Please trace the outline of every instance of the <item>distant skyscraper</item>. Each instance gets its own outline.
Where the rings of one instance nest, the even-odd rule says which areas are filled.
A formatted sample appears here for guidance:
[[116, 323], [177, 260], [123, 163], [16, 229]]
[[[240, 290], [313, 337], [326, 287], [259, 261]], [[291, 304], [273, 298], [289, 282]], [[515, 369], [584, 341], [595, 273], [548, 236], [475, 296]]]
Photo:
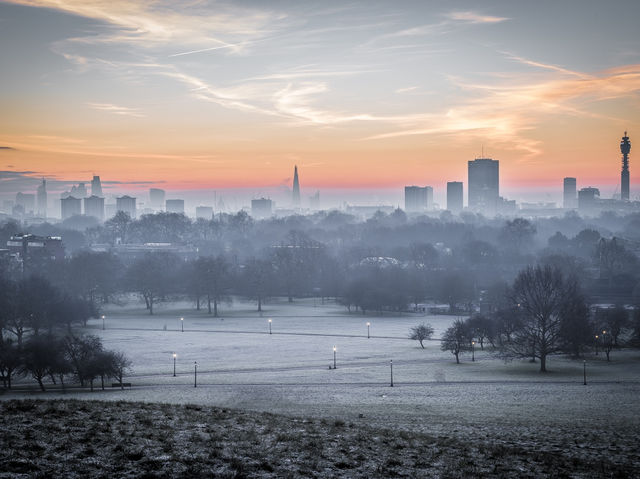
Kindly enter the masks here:
[[490, 215], [496, 215], [499, 196], [499, 161], [486, 158], [481, 158], [468, 162], [468, 205], [470, 209]]
[[128, 214], [132, 218], [136, 218], [136, 198], [126, 195], [122, 197], [116, 198], [116, 211], [122, 211]]
[[462, 211], [463, 207], [463, 182], [447, 182], [447, 210], [454, 214], [458, 214]]
[[564, 178], [563, 199], [563, 207], [566, 209], [573, 209], [577, 207], [576, 178], [570, 177]]
[[621, 200], [628, 201], [630, 197], [630, 189], [629, 184], [630, 180], [629, 175], [629, 160], [628, 156], [630, 152], [631, 144], [627, 135], [626, 130], [620, 144], [620, 150], [623, 155], [622, 160], [621, 185]]
[[300, 208], [301, 204], [300, 199], [300, 189], [297, 165], [294, 168], [293, 192], [292, 196], [293, 206], [295, 208]]
[[91, 184], [91, 192], [93, 196], [102, 197], [103, 197], [103, 193], [101, 183], [100, 177], [94, 175]]
[[87, 192], [86, 187], [84, 183], [80, 183], [76, 186], [72, 186], [70, 193], [70, 195], [75, 197], [78, 198], [84, 198], [87, 196]]
[[73, 216], [81, 214], [82, 202], [81, 198], [76, 198], [72, 196], [68, 196], [61, 199], [61, 219], [64, 220]]
[[593, 213], [597, 205], [600, 193], [599, 189], [592, 187], [587, 187], [579, 190], [578, 195], [578, 207], [581, 212], [586, 213]]
[[151, 188], [149, 191], [150, 206], [155, 209], [162, 209], [165, 205], [165, 191], [161, 189]]
[[37, 191], [37, 212], [38, 216], [45, 217], [47, 216], [47, 196], [46, 185], [46, 181], [43, 177], [41, 185], [38, 186]]
[[29, 215], [33, 215], [35, 212], [35, 194], [26, 194], [20, 192], [16, 194], [16, 205], [22, 207], [24, 214]]
[[431, 203], [433, 196], [433, 189], [429, 186], [422, 187], [416, 186], [405, 186], [405, 211], [410, 212], [419, 212], [427, 210], [431, 205], [429, 200], [431, 197]]
[[104, 203], [104, 198], [94, 195], [89, 197], [84, 199], [84, 211], [85, 215], [94, 217], [101, 221], [105, 220], [104, 219], [104, 210], [105, 212]]
[[209, 206], [200, 206], [196, 207], [196, 218], [199, 219], [211, 220], [213, 217], [213, 208]]
[[180, 199], [170, 199], [166, 200], [166, 212], [171, 213], [185, 214], [184, 213], [184, 200]]
[[270, 199], [261, 198], [259, 199], [255, 199], [251, 201], [251, 206], [252, 216], [258, 219], [267, 218], [272, 215], [273, 203]]

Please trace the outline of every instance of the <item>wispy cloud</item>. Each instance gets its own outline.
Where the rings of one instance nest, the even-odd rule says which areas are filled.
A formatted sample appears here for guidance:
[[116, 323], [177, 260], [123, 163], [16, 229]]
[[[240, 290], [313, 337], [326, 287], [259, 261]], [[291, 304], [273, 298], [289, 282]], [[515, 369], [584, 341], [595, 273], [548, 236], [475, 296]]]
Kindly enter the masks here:
[[475, 24], [491, 24], [503, 22], [510, 19], [506, 17], [500, 17], [481, 14], [473, 11], [452, 11], [444, 16], [450, 20], [460, 22]]
[[444, 14], [441, 21], [422, 25], [417, 25], [381, 35], [370, 40], [362, 46], [370, 46], [384, 40], [390, 40], [396, 38], [447, 34], [466, 25], [491, 24], [502, 23], [510, 18], [485, 15], [471, 11], [455, 11]]
[[178, 53], [172, 54], [168, 57], [177, 57], [195, 54], [225, 49], [235, 49], [253, 43], [255, 43], [259, 40], [252, 40], [248, 41], [232, 44], [222, 42], [224, 44], [211, 47], [194, 50]]
[[399, 94], [408, 93], [416, 91], [419, 87], [415, 86], [411, 86], [411, 87], [400, 88], [395, 90], [395, 92]]
[[517, 55], [507, 52], [500, 52], [509, 58], [521, 64], [547, 70], [549, 70], [564, 74], [570, 75], [582, 78], [587, 78], [590, 76], [583, 73], [563, 68], [559, 66], [527, 59]]
[[364, 68], [353, 67], [333, 70], [324, 68], [298, 67], [299, 68], [291, 69], [286, 71], [247, 78], [245, 81], [258, 81], [281, 80], [287, 80], [287, 81], [305, 78], [341, 77], [348, 76], [352, 76], [361, 74], [379, 72], [380, 70], [376, 70]]
[[0, 150], [15, 150], [15, 148], [7, 146], [0, 146]]
[[145, 116], [140, 113], [138, 109], [120, 106], [112, 104], [104, 103], [90, 103], [92, 102], [86, 104], [96, 110], [104, 111], [118, 115], [134, 117], [135, 118], [141, 118]]
[[35, 7], [50, 8], [101, 21], [118, 28], [83, 37], [83, 41], [90, 43], [134, 43], [143, 47], [177, 44], [186, 45], [204, 45], [216, 42], [222, 45], [228, 45], [231, 52], [238, 53], [242, 48], [242, 44], [229, 40], [230, 37], [245, 40], [257, 38], [272, 30], [267, 25], [282, 19], [282, 15], [272, 14], [266, 10], [244, 8], [234, 5], [217, 4], [215, 9], [208, 8], [198, 2], [192, 2], [178, 10], [171, 2], [148, 0], [131, 1], [127, 0], [9, 0], [13, 3]]
[[541, 153], [540, 142], [528, 137], [526, 133], [533, 128], [548, 115], [566, 114], [582, 117], [603, 117], [588, 107], [597, 102], [627, 97], [640, 92], [640, 65], [628, 65], [590, 75], [559, 69], [552, 69], [557, 75], [524, 82], [521, 76], [507, 77], [501, 82], [486, 83], [472, 82], [453, 77], [449, 80], [460, 88], [473, 94], [470, 100], [449, 108], [441, 113], [423, 117], [420, 123], [405, 129], [369, 136], [365, 140], [379, 140], [414, 135], [453, 134], [461, 132], [475, 132], [478, 136], [499, 144], [509, 144], [513, 148], [524, 150], [530, 157]]

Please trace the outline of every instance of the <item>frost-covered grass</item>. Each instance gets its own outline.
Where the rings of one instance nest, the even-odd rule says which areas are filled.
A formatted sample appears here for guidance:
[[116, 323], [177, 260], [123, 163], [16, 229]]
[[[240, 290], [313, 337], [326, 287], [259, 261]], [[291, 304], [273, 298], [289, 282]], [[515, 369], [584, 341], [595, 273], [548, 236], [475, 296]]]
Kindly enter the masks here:
[[[490, 381], [582, 381], [582, 363], [558, 356], [549, 359], [549, 374], [538, 374], [538, 365], [523, 361], [503, 362], [487, 351], [476, 348], [476, 362], [471, 364], [471, 353], [462, 355], [463, 365], [455, 365], [452, 354], [441, 351], [438, 338], [457, 317], [453, 316], [428, 316], [406, 313], [401, 315], [365, 316], [355, 313], [347, 314], [345, 308], [334, 305], [321, 305], [319, 301], [307, 300], [291, 304], [280, 302], [266, 305], [262, 315], [256, 312], [253, 304], [235, 302], [232, 307], [223, 306], [220, 318], [213, 318], [204, 311], [197, 312], [183, 304], [166, 305], [153, 316], [147, 316], [139, 304], [129, 308], [113, 308], [106, 310], [105, 332], [101, 320], [91, 320], [88, 331], [102, 337], [106, 347], [124, 350], [133, 360], [137, 384], [156, 383], [187, 384], [191, 381], [196, 360], [202, 382], [221, 384], [274, 383], [386, 383], [389, 378], [389, 360], [393, 360], [397, 382]], [[640, 370], [640, 353], [620, 353], [613, 351], [614, 364], [607, 364], [603, 355], [590, 357], [587, 364], [589, 380], [602, 381], [638, 380]], [[430, 323], [435, 329], [434, 340], [425, 342], [425, 349], [407, 338], [410, 328], [422, 322]], [[329, 372], [329, 365], [333, 365], [333, 346], [337, 347], [337, 370]], [[172, 377], [174, 352], [178, 355], [177, 362], [178, 379]], [[367, 322], [371, 323], [371, 338], [367, 339]], [[268, 335], [268, 319], [272, 319], [272, 334]], [[184, 333], [179, 317], [184, 317]]]
[[[456, 478], [479, 477], [636, 477], [640, 470], [632, 438], [617, 439], [608, 450], [592, 446], [592, 436], [573, 430], [552, 431], [543, 437], [503, 426], [499, 437], [480, 429], [473, 434], [452, 424], [446, 436], [428, 433], [368, 426], [366, 416], [346, 421], [338, 419], [296, 418], [207, 406], [152, 404], [120, 402], [48, 401], [4, 401], [0, 406], [0, 432], [3, 446], [0, 450], [1, 477], [247, 477], [340, 477], [359, 478], [382, 477], [437, 477]], [[610, 449], [617, 450], [626, 448], [629, 455], [611, 454]]]
[[[170, 431], [198, 430], [188, 415], [217, 415], [221, 408], [245, 411], [229, 413], [240, 436], [255, 434], [254, 422], [273, 421], [274, 434], [283, 436], [276, 443], [258, 441], [256, 448], [284, 447], [281, 458], [269, 462], [274, 471], [260, 469], [264, 456], [253, 456], [226, 435], [216, 443], [226, 451], [216, 473], [223, 475], [302, 475], [358, 477], [388, 476], [415, 469], [410, 475], [440, 475], [444, 477], [467, 477], [484, 474], [518, 477], [541, 476], [557, 470], [560, 477], [575, 468], [577, 477], [602, 476], [625, 477], [625, 471], [637, 471], [640, 460], [636, 444], [640, 421], [640, 351], [613, 351], [610, 364], [603, 355], [587, 355], [587, 386], [583, 385], [583, 363], [563, 356], [554, 356], [548, 359], [549, 373], [539, 374], [537, 365], [524, 360], [505, 362], [476, 347], [476, 362], [466, 352], [457, 366], [451, 353], [441, 351], [439, 340], [425, 342], [425, 349], [407, 338], [410, 328], [424, 321], [433, 325], [436, 339], [455, 320], [454, 316], [426, 316], [408, 313], [385, 316], [349, 314], [340, 306], [308, 300], [267, 304], [261, 316], [251, 304], [237, 302], [232, 306], [223, 305], [220, 319], [192, 309], [186, 304], [163, 304], [152, 317], [138, 304], [105, 309], [105, 331], [100, 320], [91, 320], [85, 332], [101, 336], [106, 348], [122, 350], [133, 360], [134, 372], [124, 380], [133, 383], [132, 389], [89, 392], [76, 390], [65, 393], [64, 398], [102, 400], [111, 404], [99, 406], [115, 412], [123, 400], [166, 405], [126, 405], [132, 411], [149, 409], [160, 418], [169, 412], [182, 420], [167, 423]], [[13, 392], [0, 397], [5, 400], [28, 397], [61, 398], [60, 391], [41, 394], [24, 382]], [[179, 461], [182, 469], [167, 469], [167, 476], [191, 469], [202, 460], [204, 465], [218, 464], [203, 451], [198, 461]], [[405, 445], [397, 448], [400, 460], [383, 449], [393, 443], [393, 434], [411, 434]], [[296, 447], [309, 442], [324, 444], [310, 456], [321, 458], [314, 462]], [[360, 437], [388, 438], [369, 445], [347, 446]], [[183, 409], [168, 405], [198, 404], [203, 410]], [[331, 369], [334, 344], [337, 348], [337, 369]], [[194, 389], [194, 361], [198, 362], [198, 387]], [[390, 362], [393, 358], [394, 388], [390, 388]], [[173, 352], [177, 354], [177, 377], [173, 377]], [[245, 465], [232, 458], [240, 449]], [[354, 427], [333, 428], [334, 420]], [[270, 416], [265, 413], [285, 414], [289, 419]], [[268, 318], [272, 318], [272, 335], [268, 334]], [[370, 458], [372, 470], [359, 455]], [[126, 412], [130, 420], [137, 421], [135, 413]], [[514, 455], [513, 466], [503, 457]], [[372, 323], [368, 340], [366, 322]], [[109, 412], [112, 421], [119, 421], [116, 414]], [[184, 333], [181, 329], [180, 317], [184, 317]], [[285, 437], [291, 427], [292, 441]], [[211, 424], [198, 418], [198, 424]]]

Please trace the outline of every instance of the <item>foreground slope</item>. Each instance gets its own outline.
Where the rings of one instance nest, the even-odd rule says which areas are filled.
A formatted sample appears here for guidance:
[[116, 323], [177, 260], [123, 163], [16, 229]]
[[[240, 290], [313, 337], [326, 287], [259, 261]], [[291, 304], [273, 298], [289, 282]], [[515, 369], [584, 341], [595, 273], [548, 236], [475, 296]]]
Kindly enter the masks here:
[[[385, 429], [366, 425], [367, 417], [352, 421], [333, 419], [290, 417], [258, 412], [239, 411], [210, 406], [63, 400], [12, 400], [1, 402], [0, 477], [357, 477], [638, 477], [640, 470], [637, 453], [608, 455], [606, 448], [591, 448], [582, 431], [578, 430], [572, 435], [564, 431], [562, 444], [544, 435], [528, 434], [520, 442], [516, 424], [507, 422], [493, 433], [478, 435], [458, 430], [453, 423], [449, 434], [420, 432], [390, 427]], [[634, 448], [634, 434], [622, 432], [610, 448]]]

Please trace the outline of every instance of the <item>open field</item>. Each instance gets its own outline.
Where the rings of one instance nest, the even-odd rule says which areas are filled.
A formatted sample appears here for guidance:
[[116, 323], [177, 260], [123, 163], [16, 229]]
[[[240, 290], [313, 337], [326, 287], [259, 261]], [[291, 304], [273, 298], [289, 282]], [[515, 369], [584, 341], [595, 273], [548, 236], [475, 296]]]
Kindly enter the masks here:
[[[76, 390], [67, 392], [64, 398], [106, 400], [109, 405], [83, 406], [99, 427], [103, 420], [94, 408], [109, 410], [109, 422], [118, 422], [117, 407], [124, 401], [199, 405], [203, 410], [154, 405], [126, 405], [127, 414], [138, 422], [139, 410], [152, 411], [152, 423], [166, 424], [179, 437], [199, 431], [198, 423], [219, 427], [205, 417], [217, 417], [221, 408], [229, 410], [229, 420], [237, 423], [238, 438], [253, 432], [259, 444], [242, 445], [224, 434], [215, 442], [228, 452], [202, 463], [215, 468], [222, 456], [227, 462], [218, 473], [234, 475], [229, 465], [235, 449], [246, 459], [242, 474], [279, 477], [304, 473], [302, 468], [311, 467], [308, 472], [322, 477], [324, 468], [344, 477], [403, 474], [454, 477], [489, 474], [517, 477], [554, 475], [576, 477], [631, 477], [640, 474], [640, 453], [636, 445], [640, 422], [640, 351], [613, 351], [611, 364], [594, 354], [587, 358], [587, 386], [583, 386], [582, 363], [558, 356], [548, 360], [549, 374], [539, 374], [538, 365], [523, 361], [505, 362], [477, 349], [475, 363], [467, 353], [458, 366], [450, 353], [440, 351], [439, 341], [425, 342], [425, 349], [407, 338], [409, 328], [424, 321], [433, 324], [437, 338], [456, 317], [406, 314], [395, 316], [362, 316], [333, 305], [315, 305], [312, 300], [293, 304], [280, 303], [268, 304], [262, 316], [246, 303], [225, 306], [220, 319], [181, 305], [167, 305], [150, 317], [138, 305], [106, 309], [105, 331], [100, 320], [92, 320], [86, 331], [101, 337], [106, 348], [124, 350], [133, 360], [134, 372], [125, 379], [133, 384], [133, 389], [89, 392]], [[293, 440], [285, 448], [291, 455], [290, 468], [278, 469], [280, 461], [270, 462], [273, 472], [256, 467], [266, 458], [243, 448], [275, 448], [272, 439], [262, 439], [261, 427], [271, 427], [274, 436], [292, 434]], [[4, 400], [20, 398], [62, 398], [60, 392], [37, 393], [29, 382], [29, 389], [18, 383], [15, 391], [1, 396]], [[302, 443], [322, 443], [316, 465], [308, 466]], [[401, 465], [389, 470], [385, 464], [394, 457], [385, 451], [395, 441], [405, 441], [397, 449]], [[372, 445], [363, 440], [370, 437], [387, 438]], [[394, 387], [390, 387], [390, 360], [393, 359]], [[198, 363], [197, 388], [194, 388], [194, 360]], [[335, 344], [337, 369], [331, 369]], [[178, 354], [174, 378], [172, 353]], [[268, 318], [272, 319], [272, 335], [268, 334]], [[39, 402], [33, 409], [51, 407]], [[352, 466], [341, 470], [340, 460]], [[331, 435], [339, 437], [329, 448]], [[366, 322], [372, 323], [368, 340]], [[334, 421], [348, 425], [336, 429]], [[182, 333], [179, 317], [185, 317]]]

